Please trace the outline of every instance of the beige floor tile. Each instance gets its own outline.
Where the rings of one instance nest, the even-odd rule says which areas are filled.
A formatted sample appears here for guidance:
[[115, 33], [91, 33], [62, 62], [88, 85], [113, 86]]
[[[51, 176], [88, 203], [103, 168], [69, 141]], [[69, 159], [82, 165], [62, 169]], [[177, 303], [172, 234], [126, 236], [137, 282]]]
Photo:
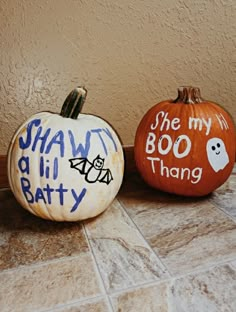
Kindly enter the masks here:
[[236, 271], [229, 264], [221, 267], [217, 267], [206, 272], [196, 274], [176, 279], [176, 280], [165, 282], [158, 285], [149, 286], [113, 295], [112, 298], [113, 307], [115, 312], [134, 312], [138, 311], [157, 312], [226, 312], [232, 312], [236, 311], [236, 299], [235, 295], [236, 287]]
[[6, 270], [0, 273], [0, 302], [1, 312], [14, 312], [18, 311], [31, 312], [38, 309], [42, 310], [51, 308], [57, 305], [68, 303], [75, 300], [84, 299], [90, 296], [96, 296], [101, 294], [91, 257], [88, 253], [81, 253], [78, 257], [72, 258], [66, 260], [47, 263], [35, 266], [29, 266], [26, 268], [20, 268], [12, 270]]
[[53, 222], [41, 219], [32, 215], [21, 207], [16, 201], [10, 191], [0, 192], [0, 270], [6, 269], [37, 262], [52, 259], [69, 256], [74, 256], [89, 250], [82, 227], [79, 223]]
[[163, 283], [153, 286], [149, 286], [136, 289], [114, 295], [111, 295], [114, 312], [169, 312], [172, 310], [168, 310], [168, 283]]
[[109, 292], [135, 285], [148, 281], [159, 280], [168, 277], [168, 275], [165, 271], [165, 269], [155, 254], [146, 243], [143, 238], [128, 217], [123, 211], [117, 200], [115, 200], [109, 209], [98, 218], [84, 222], [90, 243], [93, 249], [94, 254], [106, 288]]
[[101, 299], [97, 300], [91, 299], [91, 300], [75, 304], [58, 308], [51, 310], [54, 312], [108, 312], [110, 311], [108, 305], [105, 300]]
[[227, 182], [225, 183], [219, 188], [211, 195], [210, 201], [223, 210], [231, 216], [236, 219], [236, 175], [231, 175]]
[[221, 211], [215, 207], [205, 199], [196, 199], [176, 198], [173, 196], [156, 192], [150, 192], [145, 194], [140, 194], [120, 196], [119, 199], [150, 245], [155, 251], [169, 270], [174, 274], [180, 274], [187, 272], [223, 261], [230, 260], [236, 257], [236, 224]]
[[172, 308], [172, 312], [232, 312], [236, 311], [236, 299], [235, 295], [236, 291], [236, 269], [229, 265], [223, 265], [225, 266], [216, 267], [206, 272], [201, 273], [178, 279], [172, 283], [171, 290], [171, 295], [169, 300], [169, 304]]

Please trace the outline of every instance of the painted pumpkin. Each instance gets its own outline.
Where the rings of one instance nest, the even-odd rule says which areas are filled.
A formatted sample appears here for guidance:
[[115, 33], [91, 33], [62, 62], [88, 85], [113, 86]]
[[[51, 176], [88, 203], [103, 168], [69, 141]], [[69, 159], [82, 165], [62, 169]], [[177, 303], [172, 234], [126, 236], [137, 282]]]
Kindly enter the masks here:
[[145, 115], [141, 121], [136, 131], [134, 152], [136, 164], [139, 171], [144, 180], [152, 187], [168, 192], [188, 196], [200, 196], [205, 195], [213, 191], [225, 182], [231, 173], [234, 165], [235, 157], [235, 130], [233, 122], [228, 113], [217, 104], [202, 99], [198, 88], [190, 87], [181, 87], [178, 91], [178, 96], [176, 100], [170, 100], [164, 101], [152, 107]]
[[8, 177], [11, 189], [21, 205], [32, 213], [42, 218], [59, 221], [76, 221], [96, 216], [105, 210], [114, 199], [122, 183], [124, 167], [123, 149], [117, 135], [109, 124], [99, 117], [86, 114], [80, 114], [87, 92], [84, 88], [78, 87], [69, 94], [65, 101], [60, 114], [45, 112], [38, 113], [29, 118], [16, 132], [9, 147], [8, 156]]

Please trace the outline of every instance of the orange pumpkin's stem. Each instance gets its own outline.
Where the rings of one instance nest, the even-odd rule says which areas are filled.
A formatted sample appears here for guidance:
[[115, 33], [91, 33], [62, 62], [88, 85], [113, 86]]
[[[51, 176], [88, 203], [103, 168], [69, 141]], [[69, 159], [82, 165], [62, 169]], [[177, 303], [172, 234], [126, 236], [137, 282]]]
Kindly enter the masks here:
[[87, 90], [83, 87], [78, 87], [71, 91], [70, 93], [65, 100], [63, 105], [61, 111], [60, 115], [63, 117], [75, 119], [77, 119], [79, 114], [81, 111], [87, 95]]
[[203, 100], [200, 93], [200, 89], [196, 87], [188, 86], [178, 87], [178, 95], [177, 99], [174, 100], [173, 103], [178, 103], [193, 104], [199, 103], [203, 102]]

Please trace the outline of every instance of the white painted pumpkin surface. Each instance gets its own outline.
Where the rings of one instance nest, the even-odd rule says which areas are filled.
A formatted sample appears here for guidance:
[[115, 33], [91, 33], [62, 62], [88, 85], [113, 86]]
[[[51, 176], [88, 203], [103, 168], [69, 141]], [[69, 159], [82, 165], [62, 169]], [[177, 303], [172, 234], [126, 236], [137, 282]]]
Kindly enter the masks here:
[[122, 182], [124, 169], [124, 162], [122, 146], [116, 134], [110, 125], [100, 118], [92, 115], [80, 114], [77, 119], [66, 118], [54, 113], [43, 112], [34, 115], [25, 122], [16, 132], [11, 142], [8, 153], [8, 175], [10, 186], [20, 205], [32, 213], [42, 218], [59, 221], [76, 221], [96, 216], [105, 210], [113, 200], [117, 194]]

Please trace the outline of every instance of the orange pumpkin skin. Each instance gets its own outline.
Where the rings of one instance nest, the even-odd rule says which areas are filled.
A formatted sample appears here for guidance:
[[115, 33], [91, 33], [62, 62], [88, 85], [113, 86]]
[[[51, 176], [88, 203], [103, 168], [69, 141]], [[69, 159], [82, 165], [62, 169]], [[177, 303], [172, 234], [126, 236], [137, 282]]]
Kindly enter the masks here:
[[201, 196], [209, 194], [225, 182], [231, 173], [234, 165], [235, 157], [235, 130], [233, 122], [229, 114], [223, 109], [215, 103], [203, 100], [200, 96], [200, 92], [198, 88], [186, 87], [182, 87], [176, 100], [167, 100], [153, 106], [144, 116], [137, 129], [135, 138], [134, 151], [136, 165], [138, 170], [146, 183], [155, 188], [171, 193], [187, 196]]

